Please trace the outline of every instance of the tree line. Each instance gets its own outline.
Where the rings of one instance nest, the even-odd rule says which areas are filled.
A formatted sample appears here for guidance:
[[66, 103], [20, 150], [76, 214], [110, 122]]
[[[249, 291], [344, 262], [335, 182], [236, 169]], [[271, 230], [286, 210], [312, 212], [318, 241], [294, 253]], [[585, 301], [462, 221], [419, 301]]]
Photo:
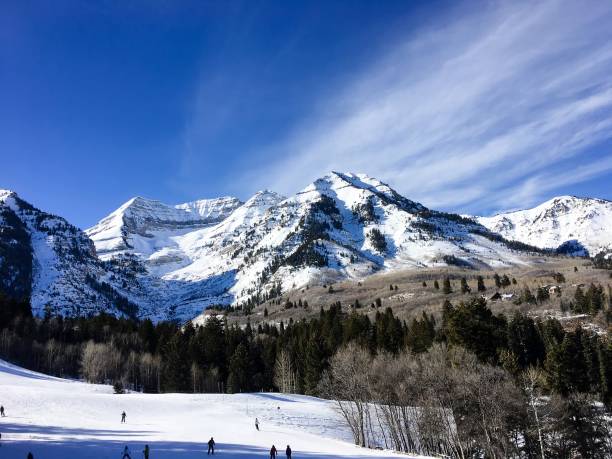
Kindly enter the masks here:
[[[29, 303], [0, 296], [0, 356], [28, 368], [60, 376], [81, 378], [96, 383], [114, 383], [120, 392], [123, 388], [147, 392], [242, 392], [275, 390], [316, 395], [351, 402], [343, 408], [352, 412], [346, 417], [358, 444], [371, 446], [382, 437], [384, 446], [404, 451], [467, 457], [572, 457], [591, 450], [585, 457], [604, 457], [610, 450], [604, 414], [612, 409], [612, 345], [609, 338], [578, 327], [567, 331], [556, 319], [539, 320], [517, 312], [510, 317], [493, 314], [481, 296], [454, 305], [446, 300], [438, 317], [424, 313], [409, 322], [401, 321], [390, 308], [376, 312], [372, 319], [353, 308], [349, 311], [338, 302], [321, 309], [315, 319], [241, 326], [230, 325], [224, 317], [211, 315], [202, 326], [121, 318], [103, 314], [92, 317], [64, 318], [57, 316], [33, 317]], [[598, 302], [601, 291], [588, 296]]]

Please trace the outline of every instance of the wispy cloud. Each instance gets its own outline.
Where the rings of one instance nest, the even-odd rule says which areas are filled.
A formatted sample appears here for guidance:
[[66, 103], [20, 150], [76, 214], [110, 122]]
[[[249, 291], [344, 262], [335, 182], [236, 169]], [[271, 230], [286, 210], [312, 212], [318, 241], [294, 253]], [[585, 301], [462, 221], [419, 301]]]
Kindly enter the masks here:
[[611, 152], [597, 150], [612, 134], [612, 4], [608, 2], [573, 2], [565, 0], [550, 0], [539, 2], [486, 3], [476, 9], [473, 2], [444, 25], [417, 31], [397, 44], [378, 61], [371, 64], [336, 96], [323, 103], [319, 112], [307, 116], [311, 121], [300, 126], [283, 141], [270, 147], [282, 158], [274, 165], [250, 172], [249, 177], [263, 187], [273, 187], [283, 192], [292, 192], [323, 172], [334, 169], [365, 172], [388, 182], [407, 196], [433, 207], [478, 210], [531, 204], [566, 185], [590, 179], [612, 171]]

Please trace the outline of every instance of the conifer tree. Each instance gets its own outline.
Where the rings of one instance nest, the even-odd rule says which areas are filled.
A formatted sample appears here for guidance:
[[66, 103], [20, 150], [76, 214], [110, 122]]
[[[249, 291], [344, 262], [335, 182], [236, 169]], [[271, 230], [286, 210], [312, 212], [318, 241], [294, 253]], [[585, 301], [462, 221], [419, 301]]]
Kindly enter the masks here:
[[434, 283], [434, 289], [439, 290], [440, 287], [439, 284], [438, 280], [435, 280]]
[[536, 292], [536, 299], [538, 303], [542, 303], [546, 301], [550, 298], [548, 290], [544, 287], [538, 287], [537, 291]]
[[574, 311], [580, 313], [585, 313], [589, 311], [589, 305], [586, 297], [581, 287], [579, 285], [576, 289], [574, 296]]
[[462, 277], [460, 283], [461, 281], [461, 293], [463, 293], [463, 294], [471, 292], [471, 290], [469, 286], [465, 277]]
[[477, 275], [477, 289], [479, 292], [483, 292], [486, 291], [486, 287], [485, 285], [483, 276], [479, 275], [478, 277]]
[[185, 392], [189, 390], [190, 363], [188, 359], [188, 355], [185, 351], [187, 346], [182, 333], [176, 332], [171, 338], [165, 347], [164, 352], [164, 357], [163, 386], [164, 390], [170, 392]]
[[317, 387], [324, 369], [324, 355], [325, 355], [321, 341], [315, 335], [308, 340], [306, 348], [304, 363], [304, 389], [306, 394], [313, 395], [317, 395]]
[[536, 298], [531, 291], [527, 285], [526, 284], [522, 292], [520, 299], [523, 303], [534, 304], [536, 303]]
[[445, 277], [443, 281], [443, 292], [444, 294], [448, 294], [452, 293], [452, 290], [450, 280], [448, 277]]
[[249, 363], [248, 358], [248, 353], [246, 347], [242, 342], [236, 348], [229, 362], [229, 373], [227, 386], [230, 393], [237, 393], [247, 391], [249, 387], [248, 383], [249, 379], [248, 368]]

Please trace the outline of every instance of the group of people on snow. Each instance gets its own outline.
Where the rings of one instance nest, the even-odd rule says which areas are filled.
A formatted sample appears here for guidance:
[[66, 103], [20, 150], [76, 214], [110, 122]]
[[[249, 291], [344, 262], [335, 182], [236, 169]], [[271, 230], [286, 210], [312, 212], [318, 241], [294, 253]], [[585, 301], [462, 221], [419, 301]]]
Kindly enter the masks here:
[[[278, 451], [274, 444], [271, 448], [270, 451], [270, 459], [276, 459]], [[292, 449], [291, 451], [290, 445], [287, 445], [286, 450], [285, 449], [287, 459], [291, 459]], [[259, 431], [259, 423], [258, 418], [255, 418], [255, 426], [257, 431]]]
[[[277, 450], [274, 444], [271, 448], [270, 451], [270, 459], [276, 459], [277, 455]], [[285, 451], [287, 459], [291, 459], [292, 450], [288, 444]]]
[[[215, 442], [212, 436], [208, 442], [208, 450], [207, 455], [214, 455]], [[274, 444], [271, 446], [270, 453], [270, 459], [276, 459], [278, 451]], [[287, 459], [291, 459], [292, 451], [288, 444], [285, 451]], [[257, 431], [260, 431], [258, 418], [255, 418], [255, 427]]]
[[[132, 459], [131, 457], [131, 453], [127, 445], [126, 445], [123, 450], [122, 459]], [[145, 446], [142, 452], [144, 457], [144, 459], [149, 459], [149, 451], [150, 453], [149, 445], [145, 445]]]

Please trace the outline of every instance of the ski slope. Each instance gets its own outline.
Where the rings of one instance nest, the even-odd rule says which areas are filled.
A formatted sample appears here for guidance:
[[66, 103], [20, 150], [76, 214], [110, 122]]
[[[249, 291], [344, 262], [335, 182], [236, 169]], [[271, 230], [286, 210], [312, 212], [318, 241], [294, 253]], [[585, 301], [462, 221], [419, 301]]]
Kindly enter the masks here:
[[[25, 458], [30, 450], [36, 459], [103, 458], [120, 459], [125, 444], [129, 447], [133, 458], [143, 458], [142, 450], [147, 443], [151, 449], [150, 458], [200, 458], [207, 453], [207, 442], [211, 436], [215, 439], [217, 457], [233, 459], [259, 457], [269, 457], [269, 449], [273, 443], [279, 451], [278, 458], [284, 458], [286, 445], [291, 445], [294, 458], [376, 458], [409, 457], [387, 451], [362, 449], [351, 444], [351, 435], [329, 401], [305, 396], [264, 393], [227, 395], [219, 394], [113, 394], [112, 387], [56, 378], [22, 369], [0, 360], [0, 403], [5, 407], [6, 417], [0, 419], [1, 446], [0, 455], [2, 459]], [[127, 412], [127, 423], [121, 424], [121, 412]], [[253, 427], [256, 416], [260, 422], [260, 432]]]

